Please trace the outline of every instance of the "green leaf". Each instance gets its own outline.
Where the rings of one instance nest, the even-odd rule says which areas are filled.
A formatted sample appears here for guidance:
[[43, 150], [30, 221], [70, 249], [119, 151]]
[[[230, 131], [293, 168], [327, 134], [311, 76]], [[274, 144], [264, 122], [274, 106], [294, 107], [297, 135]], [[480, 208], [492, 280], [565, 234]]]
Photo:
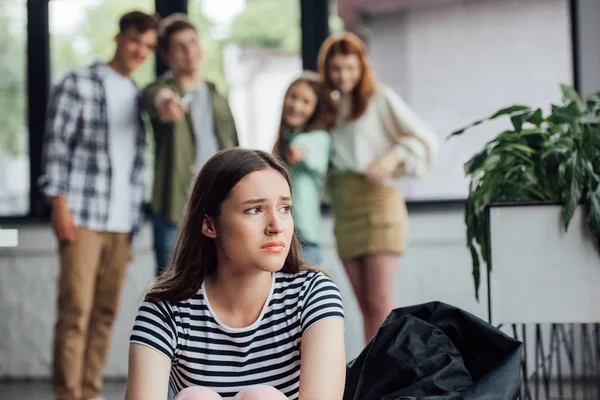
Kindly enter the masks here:
[[581, 116], [581, 110], [579, 107], [579, 105], [573, 102], [571, 102], [561, 106], [552, 105], [552, 113], [548, 119], [550, 121], [558, 124], [569, 123], [574, 123], [577, 118]]
[[524, 137], [522, 136], [539, 135], [543, 135], [547, 137], [548, 136], [547, 132], [541, 129], [537, 128], [532, 128], [534, 129], [526, 129], [519, 132], [519, 136]]
[[594, 157], [594, 153], [599, 150], [600, 146], [595, 147], [595, 142], [598, 135], [598, 127], [590, 125], [584, 125], [582, 134], [581, 145], [582, 152], [585, 153], [586, 157], [590, 157], [590, 158]]
[[532, 129], [524, 129], [518, 132], [512, 131], [507, 131], [500, 134], [496, 137], [495, 142], [501, 142], [516, 143], [526, 145], [531, 148], [535, 150], [542, 148], [544, 142], [548, 140], [549, 136], [547, 132], [543, 130], [538, 128]]
[[574, 151], [564, 165], [564, 172], [561, 174], [563, 182], [562, 189], [563, 213], [564, 225], [566, 231], [568, 227], [576, 208], [582, 197], [582, 191], [586, 175], [584, 166], [579, 157], [579, 152]]
[[504, 115], [508, 115], [519, 112], [525, 111], [530, 109], [530, 107], [525, 105], [512, 105], [512, 106], [504, 108], [498, 111], [490, 117], [487, 119], [492, 120]]
[[459, 135], [463, 133], [467, 130], [471, 128], [481, 124], [484, 122], [495, 119], [501, 116], [508, 115], [519, 112], [531, 109], [529, 106], [521, 105], [514, 105], [509, 107], [501, 109], [488, 118], [480, 119], [465, 127], [455, 131], [450, 134], [447, 139], [448, 139], [454, 136]]
[[465, 127], [455, 131], [450, 134], [447, 139], [448, 139], [453, 136], [459, 135], [463, 133], [467, 130], [478, 125], [482, 124], [483, 122], [487, 121], [487, 119], [484, 119], [473, 122], [472, 124], [471, 124]]
[[538, 122], [538, 126], [543, 122], [543, 118], [542, 118], [540, 109], [532, 110], [529, 109], [522, 112], [515, 114], [511, 115], [511, 121], [514, 127], [515, 131], [520, 132], [522, 129], [524, 123], [533, 121]]
[[587, 215], [587, 222], [591, 232], [595, 235], [597, 243], [600, 250], [600, 184], [596, 183], [596, 187], [589, 191], [586, 203]]
[[542, 110], [538, 107], [531, 115], [528, 120], [528, 122], [532, 123], [538, 127], [540, 127], [544, 121]]
[[524, 154], [529, 156], [534, 154], [535, 150], [525, 145], [517, 143], [503, 143], [497, 146], [500, 148], [517, 152], [520, 152]]
[[478, 302], [479, 300], [480, 272], [480, 263], [479, 256], [473, 242], [476, 233], [475, 229], [479, 224], [478, 214], [475, 208], [475, 200], [477, 195], [473, 193], [478, 189], [475, 189], [473, 179], [469, 183], [469, 196], [465, 204], [465, 217], [467, 246], [470, 252], [472, 261], [472, 272], [475, 288], [475, 296]]
[[481, 152], [477, 154], [464, 164], [464, 170], [466, 176], [473, 176], [482, 171], [489, 171], [494, 169], [502, 160], [501, 154], [491, 153], [492, 149], [486, 148]]
[[539, 129], [532, 129], [526, 130], [521, 131], [521, 137], [525, 139], [527, 146], [537, 151], [541, 150], [544, 146], [544, 143], [549, 139], [549, 135], [546, 131]]
[[599, 93], [595, 93], [591, 95], [586, 98], [586, 107], [592, 114], [596, 115], [600, 107], [600, 91]]
[[464, 164], [465, 175], [471, 175], [480, 169], [483, 164], [489, 155], [490, 149], [485, 147], [481, 152], [476, 154], [469, 160]]
[[564, 100], [576, 104], [579, 110], [583, 110], [584, 108], [581, 98], [581, 97], [577, 91], [572, 87], [564, 84], [560, 85]]
[[526, 154], [524, 154], [517, 149], [510, 146], [498, 146], [497, 149], [502, 153], [503, 161], [505, 161], [505, 164], [512, 166], [515, 166], [519, 168], [524, 164], [529, 165], [533, 165], [534, 163], [532, 159]]
[[479, 301], [480, 276], [480, 264], [478, 255], [475, 247], [471, 242], [468, 245], [470, 251], [473, 264], [472, 269], [472, 273], [474, 281], [474, 285], [476, 300]]

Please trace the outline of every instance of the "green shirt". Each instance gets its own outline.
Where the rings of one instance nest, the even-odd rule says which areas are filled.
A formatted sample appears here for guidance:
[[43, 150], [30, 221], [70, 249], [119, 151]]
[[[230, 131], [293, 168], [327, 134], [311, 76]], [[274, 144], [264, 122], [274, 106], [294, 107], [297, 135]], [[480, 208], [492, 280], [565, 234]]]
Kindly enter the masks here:
[[[145, 113], [145, 120], [149, 121], [153, 132], [154, 154], [154, 173], [151, 206], [152, 212], [162, 216], [174, 223], [179, 223], [185, 210], [196, 171], [196, 153], [197, 149], [192, 116], [188, 113], [184, 120], [173, 123], [164, 123], [159, 120], [152, 101], [155, 93], [162, 87], [168, 87], [183, 97], [183, 92], [171, 74], [167, 73], [156, 82], [145, 89], [142, 98], [142, 107]], [[236, 127], [227, 99], [216, 91], [215, 86], [207, 82], [213, 115], [214, 134], [217, 139], [219, 150], [239, 145]]]
[[291, 139], [289, 143], [305, 149], [305, 158], [289, 168], [292, 182], [292, 192], [293, 214], [296, 232], [301, 241], [319, 245], [321, 240], [321, 199], [330, 158], [331, 140], [329, 133], [322, 130], [295, 134]]

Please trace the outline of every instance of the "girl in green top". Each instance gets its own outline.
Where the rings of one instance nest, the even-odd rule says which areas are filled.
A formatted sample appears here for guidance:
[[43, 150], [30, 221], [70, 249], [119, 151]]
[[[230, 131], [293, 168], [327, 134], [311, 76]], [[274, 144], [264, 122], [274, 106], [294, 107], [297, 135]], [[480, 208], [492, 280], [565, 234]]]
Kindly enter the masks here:
[[321, 197], [329, 163], [331, 143], [330, 134], [323, 129], [324, 125], [321, 100], [321, 86], [319, 82], [318, 75], [309, 71], [304, 71], [301, 76], [292, 82], [285, 93], [278, 137], [273, 152], [279, 156], [288, 164], [292, 180], [292, 195], [293, 207], [292, 211], [296, 228], [296, 232], [302, 247], [302, 255], [305, 260], [313, 265], [319, 265], [321, 261], [320, 249], [321, 211]]

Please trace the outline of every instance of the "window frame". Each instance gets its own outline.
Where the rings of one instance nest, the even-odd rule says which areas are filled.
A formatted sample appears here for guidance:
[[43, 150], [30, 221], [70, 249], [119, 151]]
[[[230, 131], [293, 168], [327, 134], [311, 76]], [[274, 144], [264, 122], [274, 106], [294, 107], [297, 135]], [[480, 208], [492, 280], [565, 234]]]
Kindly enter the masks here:
[[[27, 214], [15, 216], [0, 216], [0, 224], [13, 224], [48, 222], [50, 215], [49, 204], [38, 188], [37, 181], [42, 169], [41, 163], [45, 117], [51, 82], [49, 3], [54, 0], [27, 0], [27, 45], [27, 86], [26, 84], [29, 157], [30, 170], [29, 175], [30, 188], [29, 199], [29, 210]], [[302, 44], [301, 54], [304, 68], [315, 70], [317, 57], [320, 46], [329, 33], [327, 21], [330, 10], [330, 2], [321, 0], [300, 0]], [[439, 200], [437, 201], [411, 201], [407, 203], [409, 209], [420, 211], [428, 209], [440, 210], [464, 206], [465, 200]], [[187, 13], [189, 0], [155, 0], [155, 7], [157, 14], [164, 16], [177, 12]], [[580, 56], [578, 50], [579, 36], [574, 27], [571, 33], [573, 47], [573, 66], [579, 66]], [[576, 27], [579, 22], [577, 13], [578, 7], [576, 0], [570, 0], [571, 26]], [[155, 69], [157, 76], [163, 73], [167, 68], [161, 58], [157, 56]], [[574, 77], [575, 87], [579, 86], [579, 69], [574, 67]]]

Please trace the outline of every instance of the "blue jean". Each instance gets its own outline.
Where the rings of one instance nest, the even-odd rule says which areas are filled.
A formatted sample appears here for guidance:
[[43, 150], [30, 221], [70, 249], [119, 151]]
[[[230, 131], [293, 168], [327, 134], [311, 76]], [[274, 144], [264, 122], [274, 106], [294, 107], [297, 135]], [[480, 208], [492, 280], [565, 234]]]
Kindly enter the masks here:
[[178, 231], [178, 226], [161, 215], [154, 214], [152, 218], [153, 232], [154, 249], [156, 261], [156, 276], [161, 275], [168, 268], [171, 256], [176, 242]]
[[309, 243], [305, 243], [301, 245], [301, 254], [302, 258], [314, 266], [319, 266], [321, 263], [321, 250], [320, 246], [315, 244]]

